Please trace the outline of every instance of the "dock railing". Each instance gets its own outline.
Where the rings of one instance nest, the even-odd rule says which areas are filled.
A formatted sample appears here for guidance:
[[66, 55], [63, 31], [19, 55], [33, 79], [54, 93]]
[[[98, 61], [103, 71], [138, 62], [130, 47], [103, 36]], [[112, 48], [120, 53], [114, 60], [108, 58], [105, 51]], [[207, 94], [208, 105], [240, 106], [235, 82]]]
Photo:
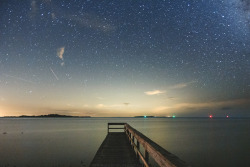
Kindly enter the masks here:
[[[108, 134], [110, 131], [110, 129], [117, 129], [115, 130], [119, 129], [123, 129], [125, 132], [125, 124], [127, 123], [108, 123]], [[119, 125], [123, 125], [123, 127], [114, 127], [115, 124], [115, 126]]]
[[[114, 128], [109, 126], [112, 125], [124, 125], [124, 126], [124, 130], [129, 140], [131, 145], [135, 152], [139, 162], [140, 159], [141, 161], [145, 167], [150, 167], [149, 162], [149, 156], [153, 157], [152, 158], [159, 166], [164, 167], [190, 167], [190, 166], [176, 156], [166, 150], [144, 135], [140, 132], [135, 129], [128, 124], [126, 123], [108, 123], [108, 129], [108, 133], [110, 132], [109, 130], [112, 129], [123, 129], [123, 128]], [[141, 153], [140, 149], [141, 145], [144, 149], [144, 154]]]

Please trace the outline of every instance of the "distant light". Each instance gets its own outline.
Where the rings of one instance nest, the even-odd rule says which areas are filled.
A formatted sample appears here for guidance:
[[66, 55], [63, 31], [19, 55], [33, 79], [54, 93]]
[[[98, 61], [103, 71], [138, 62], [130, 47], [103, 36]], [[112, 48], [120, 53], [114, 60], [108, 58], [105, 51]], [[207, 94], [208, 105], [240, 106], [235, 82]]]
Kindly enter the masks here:
[[173, 115], [172, 117], [175, 118], [177, 116]]
[[147, 118], [146, 114], [144, 117], [145, 118]]
[[211, 115], [209, 115], [209, 118], [213, 118], [213, 116]]
[[229, 118], [228, 114], [226, 117], [227, 118]]

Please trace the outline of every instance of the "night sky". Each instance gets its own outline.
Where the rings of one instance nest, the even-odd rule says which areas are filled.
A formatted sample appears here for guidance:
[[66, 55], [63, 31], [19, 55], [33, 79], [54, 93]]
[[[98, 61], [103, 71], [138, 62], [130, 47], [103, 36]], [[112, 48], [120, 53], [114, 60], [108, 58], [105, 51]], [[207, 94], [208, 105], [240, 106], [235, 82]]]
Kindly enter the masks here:
[[250, 116], [250, 0], [141, 0], [107, 0], [103, 1], [93, 0], [0, 0], [0, 116], [37, 115], [53, 113], [70, 115], [99, 117], [148, 115], [161, 116], [207, 116], [211, 114], [215, 116]]

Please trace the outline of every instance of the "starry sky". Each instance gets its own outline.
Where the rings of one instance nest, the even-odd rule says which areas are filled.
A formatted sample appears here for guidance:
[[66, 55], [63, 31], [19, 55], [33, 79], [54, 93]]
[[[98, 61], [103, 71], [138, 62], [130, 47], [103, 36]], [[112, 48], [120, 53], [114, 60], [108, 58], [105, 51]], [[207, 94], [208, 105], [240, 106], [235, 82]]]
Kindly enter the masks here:
[[0, 116], [37, 115], [53, 113], [80, 116], [107, 117], [124, 117], [140, 115], [169, 116], [207, 116], [211, 114], [215, 116], [250, 116], [250, 0], [141, 0], [112, 0], [108, 1], [88, 0], [0, 0]]

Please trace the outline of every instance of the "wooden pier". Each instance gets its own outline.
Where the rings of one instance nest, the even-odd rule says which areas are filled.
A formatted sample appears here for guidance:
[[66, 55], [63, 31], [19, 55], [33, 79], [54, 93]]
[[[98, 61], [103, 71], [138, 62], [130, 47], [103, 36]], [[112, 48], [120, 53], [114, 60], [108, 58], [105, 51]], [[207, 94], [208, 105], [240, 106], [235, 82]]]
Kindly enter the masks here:
[[[167, 151], [163, 148], [126, 123], [108, 123], [108, 133], [106, 137], [97, 152], [93, 160], [90, 165], [90, 167], [142, 167], [140, 166], [151, 167], [149, 159], [150, 156], [159, 166], [164, 167], [191, 167], [176, 156]], [[117, 130], [121, 130], [122, 128], [123, 132], [117, 132]]]

